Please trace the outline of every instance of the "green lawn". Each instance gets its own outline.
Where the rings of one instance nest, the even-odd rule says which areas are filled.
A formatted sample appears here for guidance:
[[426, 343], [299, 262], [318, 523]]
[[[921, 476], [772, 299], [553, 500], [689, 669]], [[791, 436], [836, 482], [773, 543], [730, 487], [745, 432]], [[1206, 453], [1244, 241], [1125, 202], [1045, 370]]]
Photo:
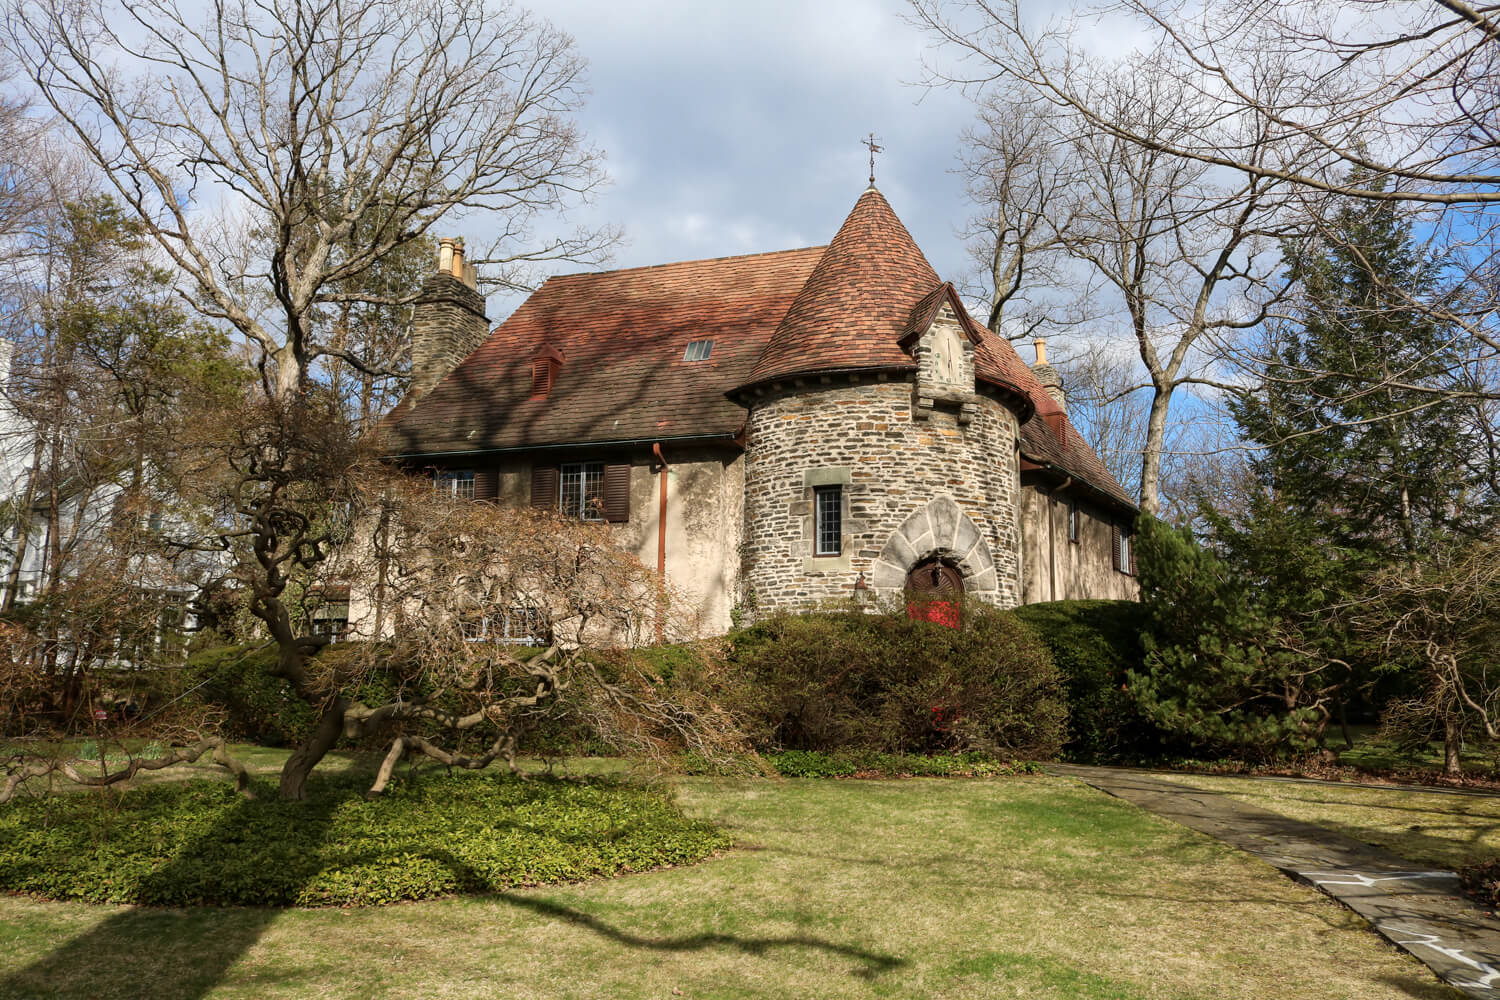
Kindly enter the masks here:
[[679, 798], [690, 815], [710, 817], [728, 828], [739, 846], [703, 864], [616, 879], [481, 897], [352, 910], [158, 910], [61, 904], [0, 897], [0, 998], [377, 998], [853, 997], [1244, 998], [1447, 998], [1457, 996], [1326, 898], [1223, 846], [1068, 780], [1040, 776], [991, 780], [823, 781], [681, 780]]
[[1295, 819], [1319, 825], [1391, 851], [1411, 861], [1450, 869], [1500, 857], [1500, 795], [1460, 791], [1426, 790], [1411, 787], [1313, 782], [1267, 778], [1219, 777], [1180, 774], [1161, 776], [1195, 788], [1214, 791]]
[[[1354, 746], [1344, 750], [1336, 732], [1331, 734], [1330, 744], [1339, 749], [1339, 764], [1375, 772], [1425, 772], [1441, 773], [1444, 763], [1444, 746], [1440, 740], [1414, 746], [1399, 747], [1380, 737], [1377, 726], [1362, 725], [1351, 727]], [[1494, 777], [1500, 770], [1500, 746], [1485, 739], [1468, 739], [1461, 749], [1462, 764], [1466, 773], [1472, 776]]]

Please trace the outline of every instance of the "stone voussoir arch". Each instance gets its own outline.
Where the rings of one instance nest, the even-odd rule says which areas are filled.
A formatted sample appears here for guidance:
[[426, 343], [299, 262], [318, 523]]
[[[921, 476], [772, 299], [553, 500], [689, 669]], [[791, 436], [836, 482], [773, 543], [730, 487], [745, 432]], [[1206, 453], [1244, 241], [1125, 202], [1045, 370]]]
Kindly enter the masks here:
[[999, 582], [992, 555], [981, 531], [950, 496], [939, 495], [909, 515], [889, 537], [872, 567], [871, 585], [878, 593], [900, 593], [906, 585], [907, 576], [913, 566], [927, 559], [937, 558], [955, 566], [962, 572], [965, 594], [991, 600], [998, 594]]

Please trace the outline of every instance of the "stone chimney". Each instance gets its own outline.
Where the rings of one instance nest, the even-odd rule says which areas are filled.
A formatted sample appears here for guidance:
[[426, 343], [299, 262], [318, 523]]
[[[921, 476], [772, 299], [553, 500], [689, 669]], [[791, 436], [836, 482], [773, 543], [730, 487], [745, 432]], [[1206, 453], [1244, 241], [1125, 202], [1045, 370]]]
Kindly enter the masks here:
[[424, 281], [421, 292], [415, 303], [412, 324], [412, 371], [408, 395], [413, 398], [426, 393], [482, 343], [489, 333], [489, 324], [485, 314], [485, 299], [477, 290], [477, 274], [473, 264], [464, 259], [464, 240], [444, 237], [440, 241], [437, 270]]
[[1035, 342], [1036, 362], [1032, 369], [1034, 375], [1048, 394], [1065, 414], [1067, 409], [1063, 386], [1059, 373], [1047, 362], [1045, 339], [1036, 337]]

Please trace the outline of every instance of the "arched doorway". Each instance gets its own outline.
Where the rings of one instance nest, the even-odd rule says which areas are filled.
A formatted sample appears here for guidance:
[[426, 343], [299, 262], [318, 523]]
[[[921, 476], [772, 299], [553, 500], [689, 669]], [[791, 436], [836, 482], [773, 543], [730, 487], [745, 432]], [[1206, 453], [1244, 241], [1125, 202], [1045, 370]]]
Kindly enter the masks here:
[[934, 557], [918, 562], [908, 573], [905, 588], [908, 596], [907, 611], [910, 618], [936, 622], [954, 628], [959, 626], [958, 604], [964, 593], [963, 574], [957, 567]]

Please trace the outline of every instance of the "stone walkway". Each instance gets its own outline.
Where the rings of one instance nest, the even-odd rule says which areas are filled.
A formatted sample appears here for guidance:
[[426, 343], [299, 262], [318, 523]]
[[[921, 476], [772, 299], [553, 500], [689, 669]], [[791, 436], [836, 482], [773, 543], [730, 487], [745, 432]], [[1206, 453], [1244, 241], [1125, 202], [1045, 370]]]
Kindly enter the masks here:
[[1363, 917], [1385, 938], [1429, 966], [1441, 979], [1472, 997], [1500, 1000], [1500, 922], [1479, 911], [1462, 894], [1455, 872], [1424, 869], [1386, 851], [1314, 825], [1293, 820], [1264, 809], [1138, 771], [1058, 764], [1048, 767], [1055, 773], [1076, 779], [1179, 824], [1204, 833], [1266, 861], [1291, 878], [1312, 885]]

